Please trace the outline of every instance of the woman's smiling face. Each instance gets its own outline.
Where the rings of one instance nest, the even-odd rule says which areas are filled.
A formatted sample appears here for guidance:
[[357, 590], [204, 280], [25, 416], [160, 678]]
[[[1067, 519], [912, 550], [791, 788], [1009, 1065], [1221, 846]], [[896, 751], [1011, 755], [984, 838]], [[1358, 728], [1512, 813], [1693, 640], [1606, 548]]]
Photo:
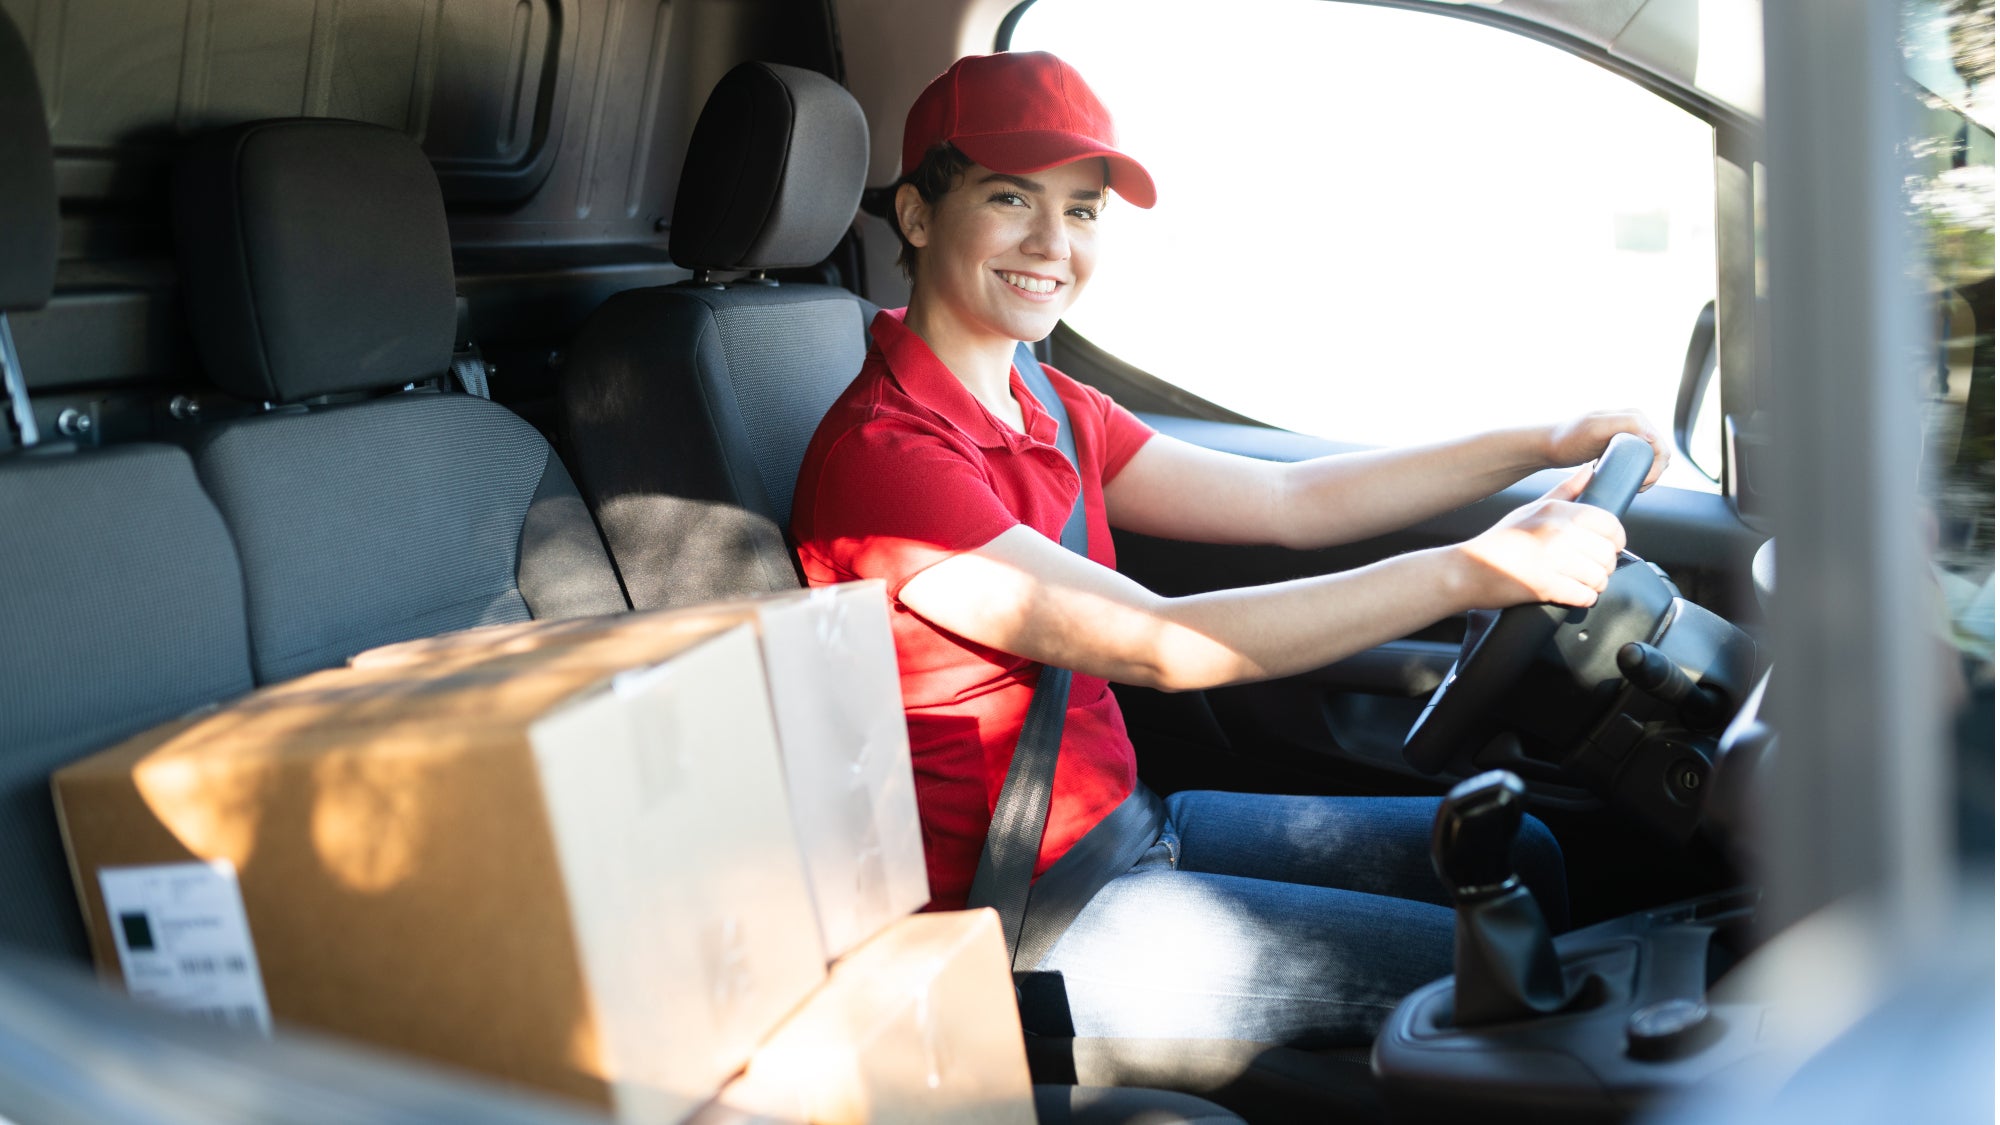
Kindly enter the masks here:
[[1026, 175], [1002, 174], [974, 163], [951, 191], [927, 206], [908, 185], [898, 197], [898, 212], [910, 243], [918, 249], [912, 304], [923, 303], [930, 318], [946, 316], [961, 334], [1033, 341], [1047, 336], [1087, 283], [1094, 265], [1097, 220], [1107, 198], [1104, 161], [1093, 157]]

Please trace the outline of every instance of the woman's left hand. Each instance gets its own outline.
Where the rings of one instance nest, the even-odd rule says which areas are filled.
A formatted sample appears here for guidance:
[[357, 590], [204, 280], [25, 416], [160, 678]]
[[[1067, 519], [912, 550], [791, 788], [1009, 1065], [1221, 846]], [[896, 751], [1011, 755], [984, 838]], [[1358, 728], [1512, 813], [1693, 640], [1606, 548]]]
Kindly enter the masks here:
[[1642, 412], [1634, 410], [1622, 410], [1591, 413], [1551, 427], [1547, 438], [1549, 464], [1555, 467], [1569, 467], [1597, 458], [1615, 435], [1622, 433], [1633, 433], [1645, 439], [1653, 448], [1654, 460], [1641, 488], [1649, 488], [1657, 481], [1671, 460], [1671, 444]]

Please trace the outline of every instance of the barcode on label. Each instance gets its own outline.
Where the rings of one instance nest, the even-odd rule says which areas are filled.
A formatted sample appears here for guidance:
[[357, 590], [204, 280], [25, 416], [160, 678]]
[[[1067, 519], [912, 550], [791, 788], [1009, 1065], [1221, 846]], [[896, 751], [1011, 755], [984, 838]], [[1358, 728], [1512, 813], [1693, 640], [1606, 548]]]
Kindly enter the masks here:
[[244, 1004], [243, 1006], [220, 1006], [189, 1009], [189, 1013], [217, 1025], [233, 1028], [260, 1028], [259, 1012], [253, 1007]]
[[237, 955], [217, 956], [184, 956], [178, 959], [178, 968], [183, 975], [214, 975], [220, 973], [241, 974], [247, 971], [247, 963], [244, 957]]

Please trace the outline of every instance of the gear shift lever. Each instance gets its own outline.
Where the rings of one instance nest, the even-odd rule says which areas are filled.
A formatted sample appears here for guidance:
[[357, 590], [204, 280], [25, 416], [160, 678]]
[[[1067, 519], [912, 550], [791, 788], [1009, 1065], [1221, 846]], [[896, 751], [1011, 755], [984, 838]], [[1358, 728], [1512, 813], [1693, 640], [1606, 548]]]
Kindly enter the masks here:
[[1459, 783], [1443, 799], [1435, 822], [1432, 843], [1432, 862], [1456, 908], [1454, 1006], [1454, 1024], [1466, 1027], [1525, 1019], [1558, 1011], [1571, 1001], [1544, 916], [1514, 870], [1510, 850], [1524, 814], [1525, 789], [1520, 779], [1509, 771], [1493, 770]]

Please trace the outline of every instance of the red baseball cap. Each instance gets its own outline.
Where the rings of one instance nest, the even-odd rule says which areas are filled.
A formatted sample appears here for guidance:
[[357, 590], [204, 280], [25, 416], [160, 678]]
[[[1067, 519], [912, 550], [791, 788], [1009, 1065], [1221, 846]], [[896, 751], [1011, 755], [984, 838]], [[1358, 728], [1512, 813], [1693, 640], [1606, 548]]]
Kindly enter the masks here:
[[924, 88], [909, 112], [904, 132], [902, 166], [904, 174], [916, 168], [930, 149], [948, 141], [974, 161], [997, 172], [1023, 175], [1090, 157], [1104, 157], [1110, 170], [1110, 187], [1139, 208], [1151, 208], [1157, 200], [1151, 175], [1135, 160], [1117, 150], [1112, 117], [1074, 68], [1047, 52], [1006, 52], [961, 58]]

